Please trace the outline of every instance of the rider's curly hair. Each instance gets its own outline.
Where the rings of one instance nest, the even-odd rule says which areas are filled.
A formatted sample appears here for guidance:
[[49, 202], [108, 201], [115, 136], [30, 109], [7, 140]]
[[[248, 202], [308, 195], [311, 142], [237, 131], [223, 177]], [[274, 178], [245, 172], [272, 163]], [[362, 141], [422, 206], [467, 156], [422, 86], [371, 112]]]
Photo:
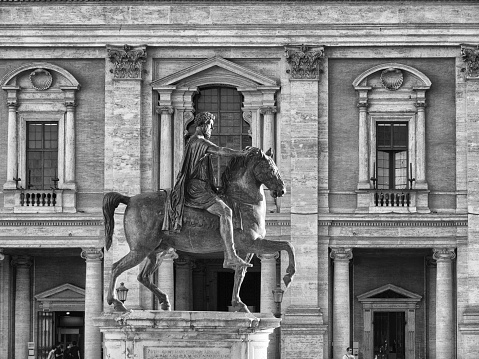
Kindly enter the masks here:
[[208, 112], [203, 112], [201, 113], [200, 113], [195, 116], [194, 123], [196, 127], [202, 126], [204, 124], [209, 121], [213, 121], [215, 120], [215, 116], [212, 113]]

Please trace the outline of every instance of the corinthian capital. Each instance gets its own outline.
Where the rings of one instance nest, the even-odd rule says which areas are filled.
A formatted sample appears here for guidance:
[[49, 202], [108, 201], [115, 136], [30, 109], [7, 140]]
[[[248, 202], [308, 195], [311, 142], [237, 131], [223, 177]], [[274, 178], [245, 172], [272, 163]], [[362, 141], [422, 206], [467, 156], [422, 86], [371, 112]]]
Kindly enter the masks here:
[[142, 71], [143, 63], [146, 62], [147, 55], [145, 46], [133, 48], [133, 47], [125, 44], [122, 48], [112, 47], [108, 47], [108, 56], [115, 68], [110, 70], [114, 75], [115, 79], [142, 79]]
[[101, 260], [103, 257], [103, 253], [101, 249], [102, 248], [97, 248], [91, 247], [93, 248], [83, 248], [81, 253], [81, 257], [86, 260]]
[[331, 258], [336, 261], [337, 260], [348, 261], [352, 259], [353, 258], [352, 249], [350, 248], [332, 248], [330, 255]]
[[295, 47], [291, 46], [285, 47], [285, 57], [290, 66], [289, 72], [292, 79], [318, 79], [320, 70], [319, 68], [321, 62], [324, 57], [324, 47], [318, 47], [314, 48], [303, 45]]
[[463, 45], [461, 48], [461, 54], [462, 58], [466, 65], [466, 76], [470, 78], [479, 78], [479, 45], [475, 46], [467, 46]]

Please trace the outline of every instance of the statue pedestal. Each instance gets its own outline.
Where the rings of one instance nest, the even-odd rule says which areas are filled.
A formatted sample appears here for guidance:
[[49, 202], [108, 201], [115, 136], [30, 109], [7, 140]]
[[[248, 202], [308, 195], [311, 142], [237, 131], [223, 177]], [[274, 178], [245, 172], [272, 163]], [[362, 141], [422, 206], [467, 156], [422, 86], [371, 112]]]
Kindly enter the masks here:
[[95, 326], [100, 327], [104, 340], [104, 358], [111, 359], [133, 358], [138, 359], [230, 359], [266, 359], [269, 340], [269, 336], [280, 323], [281, 319], [276, 318], [271, 314], [256, 314], [220, 312], [203, 312], [138, 310], [122, 314], [118, 313], [105, 313], [100, 317], [94, 319]]

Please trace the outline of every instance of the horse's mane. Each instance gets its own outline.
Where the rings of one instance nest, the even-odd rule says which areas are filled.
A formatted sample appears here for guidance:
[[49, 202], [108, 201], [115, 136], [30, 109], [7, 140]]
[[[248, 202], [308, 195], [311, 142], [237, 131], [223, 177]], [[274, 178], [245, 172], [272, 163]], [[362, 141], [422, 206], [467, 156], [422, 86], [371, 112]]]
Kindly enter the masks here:
[[256, 158], [258, 154], [262, 155], [262, 151], [258, 148], [254, 147], [248, 147], [246, 151], [243, 155], [234, 157], [233, 156], [227, 165], [221, 176], [223, 191], [227, 188], [229, 183], [232, 179], [233, 175], [238, 168], [246, 167], [250, 160]]

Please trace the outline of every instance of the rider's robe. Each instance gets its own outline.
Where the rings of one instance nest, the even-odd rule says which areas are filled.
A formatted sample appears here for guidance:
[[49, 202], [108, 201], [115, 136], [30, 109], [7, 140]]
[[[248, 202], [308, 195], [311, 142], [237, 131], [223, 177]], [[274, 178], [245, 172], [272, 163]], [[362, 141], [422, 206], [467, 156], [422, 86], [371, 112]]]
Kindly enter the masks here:
[[182, 226], [184, 205], [201, 209], [206, 209], [215, 203], [217, 199], [214, 175], [211, 159], [207, 152], [208, 148], [215, 144], [201, 136], [193, 135], [186, 144], [183, 159], [181, 164], [180, 171], [177, 176], [176, 183], [171, 193], [165, 213], [165, 219], [163, 223], [163, 230], [173, 230], [179, 232]]

